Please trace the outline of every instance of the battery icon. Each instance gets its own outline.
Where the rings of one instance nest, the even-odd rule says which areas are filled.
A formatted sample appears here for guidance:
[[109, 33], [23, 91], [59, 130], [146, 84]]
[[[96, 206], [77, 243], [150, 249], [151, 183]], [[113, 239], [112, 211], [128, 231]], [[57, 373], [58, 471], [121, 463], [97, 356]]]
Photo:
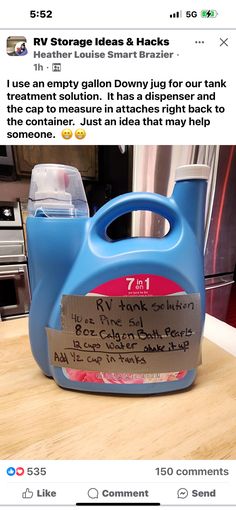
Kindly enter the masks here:
[[219, 13], [215, 10], [202, 10], [201, 13], [201, 17], [208, 18], [215, 18], [218, 14]]

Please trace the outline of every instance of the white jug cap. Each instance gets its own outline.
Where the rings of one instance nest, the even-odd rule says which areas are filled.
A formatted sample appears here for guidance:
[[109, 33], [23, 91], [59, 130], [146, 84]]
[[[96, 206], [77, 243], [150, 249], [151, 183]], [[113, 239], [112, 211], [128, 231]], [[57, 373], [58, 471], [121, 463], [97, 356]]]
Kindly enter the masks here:
[[204, 164], [192, 164], [190, 165], [186, 165], [180, 166], [176, 169], [175, 180], [176, 181], [197, 179], [208, 180], [210, 174], [210, 170], [211, 170], [209, 166]]
[[28, 205], [29, 214], [34, 215], [40, 213], [47, 216], [71, 216], [88, 215], [88, 206], [83, 184], [80, 173], [75, 167], [58, 164], [37, 164], [32, 170], [29, 198]]

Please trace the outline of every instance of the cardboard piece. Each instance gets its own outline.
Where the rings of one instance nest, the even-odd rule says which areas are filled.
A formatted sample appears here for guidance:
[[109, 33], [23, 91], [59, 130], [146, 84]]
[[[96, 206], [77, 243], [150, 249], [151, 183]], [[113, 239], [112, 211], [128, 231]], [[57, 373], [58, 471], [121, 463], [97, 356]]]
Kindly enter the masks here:
[[50, 363], [55, 366], [72, 368], [82, 370], [116, 373], [145, 373], [170, 372], [195, 368], [200, 362], [201, 319], [200, 300], [200, 294], [183, 294], [171, 296], [145, 297], [70, 296], [63, 296], [61, 316], [63, 330], [59, 331], [47, 328]]

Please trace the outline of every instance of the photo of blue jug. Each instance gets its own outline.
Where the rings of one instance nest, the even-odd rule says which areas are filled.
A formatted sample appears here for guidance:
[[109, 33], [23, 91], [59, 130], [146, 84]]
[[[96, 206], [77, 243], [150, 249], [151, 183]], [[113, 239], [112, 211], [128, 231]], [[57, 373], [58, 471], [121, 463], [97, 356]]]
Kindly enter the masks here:
[[[210, 169], [207, 165], [188, 165], [177, 168], [173, 195], [168, 198], [154, 193], [142, 192], [133, 192], [116, 197], [100, 208], [92, 218], [88, 218], [88, 208], [82, 183], [78, 170], [62, 165], [37, 165], [32, 173], [29, 206], [30, 216], [27, 221], [27, 230], [30, 276], [32, 296], [29, 325], [31, 348], [36, 361], [46, 375], [54, 378], [59, 386], [80, 391], [139, 395], [164, 393], [183, 389], [192, 385], [196, 376], [196, 364], [190, 370], [179, 366], [178, 370], [156, 370], [135, 372], [135, 368], [124, 371], [97, 369], [88, 364], [82, 370], [69, 364], [59, 366], [50, 362], [47, 329], [65, 334], [61, 318], [62, 303], [65, 296], [78, 297], [87, 302], [97, 296], [110, 296], [115, 303], [115, 297], [123, 297], [122, 305], [138, 296], [144, 312], [148, 298], [155, 296], [169, 296], [179, 301], [187, 296], [199, 296], [200, 302], [199, 315], [200, 337], [203, 331], [205, 312], [205, 297], [203, 263], [205, 204], [208, 178]], [[138, 210], [149, 210], [166, 218], [170, 226], [169, 232], [162, 238], [132, 238], [113, 241], [107, 236], [107, 228], [115, 219], [127, 213]], [[108, 314], [98, 344], [112, 335], [117, 348], [122, 349], [118, 325], [110, 330]], [[91, 338], [83, 338], [83, 329], [79, 323], [77, 330], [82, 332], [77, 343], [81, 349]], [[90, 313], [88, 304], [86, 322], [95, 320]], [[68, 339], [72, 333], [68, 331]]]

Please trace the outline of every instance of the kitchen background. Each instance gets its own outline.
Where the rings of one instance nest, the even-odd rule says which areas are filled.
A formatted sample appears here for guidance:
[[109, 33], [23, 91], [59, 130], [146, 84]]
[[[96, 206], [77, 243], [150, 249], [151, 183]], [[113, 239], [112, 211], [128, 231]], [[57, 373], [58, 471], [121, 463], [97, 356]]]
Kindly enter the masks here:
[[[173, 190], [175, 169], [179, 165], [193, 163], [203, 163], [211, 165], [211, 175], [209, 180], [206, 212], [205, 257], [206, 307], [208, 313], [236, 327], [236, 285], [234, 281], [236, 277], [236, 215], [235, 200], [236, 178], [236, 146], [68, 146], [0, 146], [0, 319], [5, 320], [28, 313], [30, 301], [30, 296], [27, 263], [27, 247], [25, 237], [25, 226], [31, 171], [34, 165], [40, 163], [57, 163], [75, 166], [81, 172], [88, 200], [91, 216], [106, 202], [117, 195], [131, 191], [150, 191], [169, 196]], [[109, 235], [113, 240], [128, 236], [164, 236], [168, 230], [168, 222], [157, 215], [145, 211], [132, 213], [125, 218], [116, 220], [109, 229]]]

